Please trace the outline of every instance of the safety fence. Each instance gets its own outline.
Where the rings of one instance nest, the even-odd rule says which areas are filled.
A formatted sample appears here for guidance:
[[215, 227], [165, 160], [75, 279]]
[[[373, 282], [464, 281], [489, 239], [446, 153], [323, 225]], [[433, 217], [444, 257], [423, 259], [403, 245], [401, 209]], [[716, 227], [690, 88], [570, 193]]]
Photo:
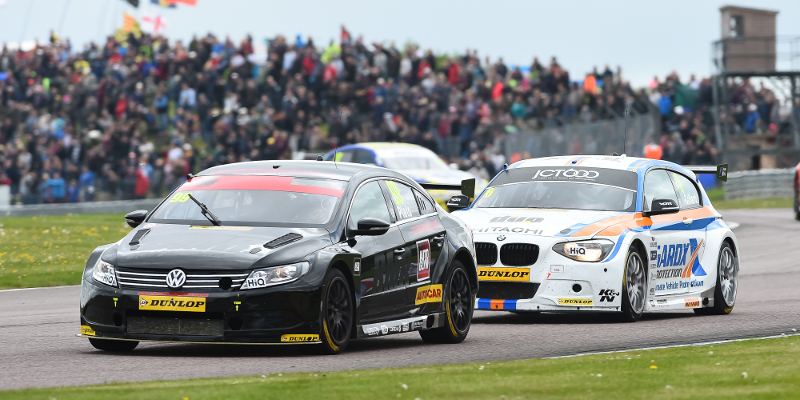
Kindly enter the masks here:
[[98, 214], [121, 213], [142, 209], [152, 210], [162, 199], [144, 199], [141, 200], [99, 201], [94, 202], [76, 203], [49, 204], [19, 205], [0, 207], [0, 216], [10, 217], [29, 216], [43, 216], [56, 215], [79, 214]]
[[734, 172], [729, 174], [728, 181], [724, 184], [725, 200], [749, 198], [789, 198], [794, 197], [794, 188], [793, 181], [795, 174], [795, 169], [790, 168], [784, 169], [768, 169]]

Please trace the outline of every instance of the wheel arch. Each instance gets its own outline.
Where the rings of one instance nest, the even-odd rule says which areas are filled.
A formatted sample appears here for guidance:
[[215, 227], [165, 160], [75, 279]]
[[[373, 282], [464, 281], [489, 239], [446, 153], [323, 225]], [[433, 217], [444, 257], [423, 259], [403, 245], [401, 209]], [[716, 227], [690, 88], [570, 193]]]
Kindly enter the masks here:
[[354, 281], [354, 277], [346, 261], [340, 259], [335, 261], [331, 264], [327, 273], [326, 274], [335, 269], [340, 271], [345, 277], [345, 279], [351, 291], [351, 300], [353, 303], [353, 314], [350, 339], [357, 339], [357, 317], [359, 314], [358, 302], [356, 300], [356, 294]]
[[477, 270], [472, 257], [469, 251], [464, 248], [460, 248], [456, 253], [453, 260], [457, 260], [462, 263], [467, 270], [468, 277], [471, 285], [473, 289], [478, 289], [478, 281]]

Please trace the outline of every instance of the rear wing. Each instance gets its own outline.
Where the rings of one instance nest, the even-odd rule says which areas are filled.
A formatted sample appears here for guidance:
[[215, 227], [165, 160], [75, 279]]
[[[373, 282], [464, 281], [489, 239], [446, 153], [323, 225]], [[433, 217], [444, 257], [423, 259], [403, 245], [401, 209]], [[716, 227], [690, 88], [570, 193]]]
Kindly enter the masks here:
[[418, 183], [426, 190], [444, 190], [459, 191], [470, 198], [473, 198], [475, 194], [475, 187], [476, 181], [475, 177], [470, 179], [462, 180], [460, 185], [443, 184], [425, 183]]
[[728, 181], [727, 180], [728, 172], [728, 164], [723, 164], [715, 166], [685, 166], [683, 167], [691, 171], [696, 174], [715, 174], [717, 178], [724, 182]]

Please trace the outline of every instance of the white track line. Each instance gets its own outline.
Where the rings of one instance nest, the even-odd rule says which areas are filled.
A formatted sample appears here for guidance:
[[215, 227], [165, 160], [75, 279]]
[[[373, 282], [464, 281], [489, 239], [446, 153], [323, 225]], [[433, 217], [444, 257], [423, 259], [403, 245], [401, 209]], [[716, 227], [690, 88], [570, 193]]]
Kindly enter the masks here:
[[41, 287], [26, 288], [8, 289], [0, 290], [0, 293], [18, 291], [40, 290], [43, 289], [56, 289], [63, 288], [78, 287], [81, 285], [67, 285], [65, 286]]
[[589, 355], [608, 354], [630, 352], [683, 347], [696, 347], [745, 341], [756, 340], [771, 339], [785, 337], [800, 336], [800, 333], [794, 333], [790, 334], [784, 334], [769, 336], [752, 338], [721, 340], [717, 341], [693, 343], [689, 344], [683, 344], [664, 346], [637, 348], [622, 350], [596, 352], [582, 353], [564, 356], [544, 357], [541, 359], [554, 359], [579, 357]]

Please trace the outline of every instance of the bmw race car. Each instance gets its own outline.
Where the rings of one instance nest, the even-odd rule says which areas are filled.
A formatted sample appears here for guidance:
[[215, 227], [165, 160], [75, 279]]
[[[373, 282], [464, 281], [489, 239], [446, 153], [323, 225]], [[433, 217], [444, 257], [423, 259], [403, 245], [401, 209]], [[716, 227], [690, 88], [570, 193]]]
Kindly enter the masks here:
[[[476, 177], [466, 172], [451, 168], [433, 152], [424, 147], [406, 143], [371, 142], [344, 146], [323, 156], [325, 160], [331, 160], [364, 164], [370, 164], [392, 169], [405, 174], [420, 183], [427, 183], [457, 185], [464, 180]], [[435, 190], [430, 192], [434, 199], [444, 207], [452, 192], [440, 190]], [[479, 190], [486, 186], [487, 181], [478, 178], [476, 185]]]
[[317, 344], [323, 352], [331, 354], [344, 351], [351, 339], [417, 331], [425, 342], [461, 343], [469, 332], [478, 284], [471, 231], [437, 205], [418, 183], [388, 169], [348, 163], [333, 163], [320, 161], [265, 161], [231, 164], [207, 169], [178, 187], [151, 212], [133, 211], [124, 217], [134, 229], [118, 242], [98, 247], [88, 259], [82, 281], [80, 308], [81, 334], [98, 350], [131, 351], [141, 341], [279, 344], [302, 343]]
[[595, 311], [618, 312], [628, 321], [637, 321], [645, 311], [691, 309], [698, 313], [728, 314], [733, 309], [738, 288], [739, 248], [735, 236], [711, 204], [694, 173], [715, 173], [725, 181], [728, 167], [684, 167], [665, 161], [614, 156], [571, 156], [524, 160], [506, 167], [471, 204], [462, 196], [453, 196], [448, 205], [474, 232], [480, 284], [476, 308], [483, 310], [540, 311]]

